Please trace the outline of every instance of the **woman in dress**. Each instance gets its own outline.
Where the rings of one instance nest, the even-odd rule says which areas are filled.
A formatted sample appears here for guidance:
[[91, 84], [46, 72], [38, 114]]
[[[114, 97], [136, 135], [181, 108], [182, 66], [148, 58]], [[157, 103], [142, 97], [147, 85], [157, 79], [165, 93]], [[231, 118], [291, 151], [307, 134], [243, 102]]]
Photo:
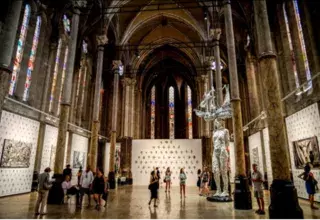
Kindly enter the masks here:
[[157, 173], [154, 171], [151, 172], [150, 180], [149, 189], [151, 193], [151, 197], [149, 203], [148, 203], [150, 206], [152, 199], [154, 199], [154, 207], [157, 207], [156, 203], [158, 198], [158, 180], [159, 182], [158, 178]]
[[100, 210], [101, 204], [101, 196], [104, 194], [105, 190], [105, 181], [102, 169], [101, 168], [97, 168], [96, 176], [95, 177], [93, 181], [92, 186], [93, 196], [96, 203], [96, 207], [94, 207], [98, 210]]
[[186, 178], [187, 179], [186, 175], [184, 171], [184, 168], [181, 168], [180, 171], [179, 180], [180, 178], [180, 197], [181, 195], [181, 198], [183, 193], [184, 197], [186, 197], [185, 194]]
[[[165, 173], [165, 179], [166, 187], [165, 192], [169, 191], [170, 192], [171, 184], [171, 174], [170, 167], [168, 167]], [[168, 189], [169, 187], [169, 190]]]
[[197, 174], [198, 175], [197, 186], [199, 189], [199, 190], [200, 195], [202, 190], [201, 187], [201, 176], [202, 172], [201, 169], [198, 169]]
[[318, 209], [318, 208], [314, 206], [314, 194], [316, 193], [317, 185], [317, 181], [316, 181], [312, 172], [309, 171], [311, 171], [311, 167], [309, 163], [308, 162], [304, 168], [304, 172], [297, 176], [305, 181], [306, 190], [309, 196], [310, 205], [311, 209]]
[[207, 196], [209, 194], [209, 190], [208, 186], [210, 179], [210, 173], [208, 172], [208, 168], [206, 167], [205, 166], [204, 171], [201, 176], [202, 189], [200, 193], [200, 196]]

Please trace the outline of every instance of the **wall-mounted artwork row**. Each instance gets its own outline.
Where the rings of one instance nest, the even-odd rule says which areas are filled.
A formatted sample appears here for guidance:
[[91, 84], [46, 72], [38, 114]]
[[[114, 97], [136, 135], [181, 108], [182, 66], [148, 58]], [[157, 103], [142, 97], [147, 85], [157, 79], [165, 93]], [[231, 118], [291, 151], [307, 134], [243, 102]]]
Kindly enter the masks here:
[[28, 168], [30, 165], [30, 160], [32, 147], [32, 143], [28, 143], [20, 141], [17, 141], [9, 139], [5, 139], [3, 145], [2, 155], [1, 156], [0, 167], [7, 168]]
[[320, 155], [318, 143], [317, 138], [315, 135], [314, 137], [312, 137], [296, 141], [293, 141], [293, 145], [294, 161], [296, 169], [303, 169], [306, 163], [310, 163], [314, 166], [312, 167], [315, 168], [320, 169]]

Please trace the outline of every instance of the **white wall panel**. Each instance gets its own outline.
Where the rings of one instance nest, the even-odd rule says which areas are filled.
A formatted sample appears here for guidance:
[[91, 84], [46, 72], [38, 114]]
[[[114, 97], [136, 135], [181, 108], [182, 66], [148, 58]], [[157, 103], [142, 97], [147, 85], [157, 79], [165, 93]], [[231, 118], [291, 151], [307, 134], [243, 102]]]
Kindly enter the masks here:
[[265, 153], [266, 165], [268, 181], [269, 188], [272, 183], [273, 179], [272, 170], [271, 161], [270, 152], [269, 139], [269, 135], [268, 128], [264, 128], [262, 132], [263, 132], [263, 137]]
[[262, 148], [263, 146], [261, 140], [261, 132], [258, 132], [254, 134], [250, 136], [249, 137], [248, 139], [249, 141], [250, 162], [250, 167], [251, 173], [253, 172], [252, 169], [252, 165], [253, 163], [257, 163], [258, 165], [258, 169], [263, 175], [264, 173], [263, 156], [263, 152]]
[[[108, 175], [109, 171], [109, 167], [110, 155], [110, 143], [106, 143], [105, 152], [105, 160], [104, 171], [105, 175]], [[116, 149], [121, 149], [121, 145], [120, 143], [116, 143]]]
[[187, 176], [186, 184], [190, 186], [196, 186], [197, 178], [197, 170], [202, 168], [202, 155], [201, 140], [197, 139], [185, 140], [181, 139], [169, 140], [158, 139], [154, 140], [133, 140], [132, 147], [132, 167], [133, 185], [149, 185], [150, 174], [154, 167], [160, 167], [162, 182], [166, 168], [170, 166], [172, 173], [172, 185], [179, 185], [179, 173], [181, 167], [185, 168], [185, 172]]
[[30, 164], [28, 168], [0, 168], [0, 196], [14, 195], [15, 194], [30, 192], [31, 190], [32, 179], [33, 175], [35, 158], [38, 138], [39, 128], [39, 122], [5, 111], [2, 111], [1, 121], [0, 126], [0, 155], [2, 155], [3, 148], [5, 139], [9, 139], [23, 142], [32, 144], [30, 159]]

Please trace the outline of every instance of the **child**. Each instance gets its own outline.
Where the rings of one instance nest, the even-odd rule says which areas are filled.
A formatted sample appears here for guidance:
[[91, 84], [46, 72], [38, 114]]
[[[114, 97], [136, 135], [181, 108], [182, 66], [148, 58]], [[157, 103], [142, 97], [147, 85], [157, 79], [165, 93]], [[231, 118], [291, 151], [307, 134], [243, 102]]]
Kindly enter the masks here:
[[108, 198], [109, 188], [110, 188], [109, 185], [108, 179], [109, 178], [105, 177], [105, 190], [102, 196], [102, 198], [105, 202], [104, 208], [105, 206], [106, 208]]

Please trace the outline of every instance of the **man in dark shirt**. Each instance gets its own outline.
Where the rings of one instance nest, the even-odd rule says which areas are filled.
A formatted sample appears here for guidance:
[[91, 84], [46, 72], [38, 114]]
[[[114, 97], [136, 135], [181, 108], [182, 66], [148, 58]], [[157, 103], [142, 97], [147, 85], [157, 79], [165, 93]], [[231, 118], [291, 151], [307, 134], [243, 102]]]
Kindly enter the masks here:
[[69, 176], [71, 181], [72, 177], [72, 168], [71, 170], [70, 165], [69, 163], [63, 171], [63, 179], [65, 179], [67, 175], [68, 176]]

